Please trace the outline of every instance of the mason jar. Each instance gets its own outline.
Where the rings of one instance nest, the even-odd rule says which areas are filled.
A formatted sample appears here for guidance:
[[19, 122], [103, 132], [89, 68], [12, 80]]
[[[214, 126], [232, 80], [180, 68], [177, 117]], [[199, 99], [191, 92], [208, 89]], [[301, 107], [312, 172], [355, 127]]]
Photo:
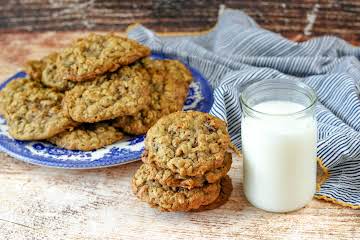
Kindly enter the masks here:
[[296, 210], [301, 208], [311, 201], [316, 190], [316, 174], [317, 166], [316, 157], [317, 125], [314, 112], [317, 99], [314, 91], [307, 85], [302, 82], [288, 79], [271, 79], [254, 83], [246, 87], [241, 93], [242, 119], [241, 129], [243, 161], [243, 173], [244, 193], [249, 202], [256, 207], [271, 212], [287, 212]]

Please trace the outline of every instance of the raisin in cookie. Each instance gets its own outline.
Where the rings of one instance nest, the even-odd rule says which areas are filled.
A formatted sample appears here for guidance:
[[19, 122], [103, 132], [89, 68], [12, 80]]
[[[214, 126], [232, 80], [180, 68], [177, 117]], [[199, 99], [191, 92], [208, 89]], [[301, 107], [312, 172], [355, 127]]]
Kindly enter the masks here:
[[163, 211], [189, 211], [194, 209], [198, 209], [201, 205], [207, 205], [214, 201], [218, 198], [220, 191], [220, 182], [213, 183], [209, 184], [205, 184], [203, 187], [199, 188], [188, 189], [179, 187], [170, 187], [162, 185], [158, 182], [148, 178], [148, 173], [141, 170], [143, 169], [139, 169], [135, 174], [132, 181], [132, 188], [134, 193], [139, 199], [148, 203], [153, 207], [155, 207]]
[[151, 126], [155, 124], [158, 119], [170, 113], [182, 110], [187, 94], [189, 85], [192, 80], [192, 75], [181, 62], [174, 60], [156, 60], [146, 59], [141, 62], [151, 76], [150, 84], [151, 92], [151, 102], [149, 107], [132, 116], [123, 116], [116, 119], [114, 125], [121, 128], [127, 133], [136, 135], [145, 134]]
[[56, 63], [58, 57], [58, 53], [53, 53], [45, 57], [40, 60], [32, 60], [27, 62], [25, 66], [25, 71], [29, 74], [30, 78], [40, 80], [45, 86], [53, 88], [60, 91], [65, 91], [73, 88], [77, 84], [74, 82], [69, 80], [63, 79], [60, 75], [60, 73]]
[[[225, 176], [230, 169], [232, 162], [232, 157], [230, 152], [226, 152], [223, 166], [207, 172], [202, 176], [188, 177], [184, 177], [176, 173], [174, 173], [168, 169], [162, 169], [157, 167], [153, 164], [143, 164], [138, 171], [147, 172], [148, 179], [154, 180], [158, 182], [162, 185], [165, 185], [171, 187], [181, 187], [185, 188], [190, 189], [197, 187], [201, 187], [208, 183], [213, 183], [218, 181]], [[146, 154], [142, 157], [146, 159]]]
[[71, 120], [62, 108], [61, 104], [64, 94], [60, 93], [48, 88], [44, 88], [40, 86], [29, 85], [24, 91], [16, 91], [13, 96], [11, 102], [6, 107], [6, 112], [9, 129], [9, 134], [16, 139], [23, 140], [37, 140], [46, 139], [77, 125], [74, 121]]
[[150, 49], [132, 40], [112, 34], [103, 35], [91, 34], [88, 36], [74, 41], [71, 46], [63, 50], [60, 55], [57, 64], [63, 79], [75, 81], [82, 81], [94, 78], [108, 72], [116, 71], [119, 67], [131, 64], [137, 60], [147, 56], [150, 54]]
[[112, 126], [108, 123], [97, 123], [93, 124], [83, 124], [75, 128], [61, 133], [47, 140], [60, 147], [71, 150], [78, 150], [87, 151], [97, 149], [107, 145], [109, 145], [124, 138], [124, 134]]
[[67, 92], [64, 101], [64, 107], [68, 112], [72, 119], [79, 122], [97, 122], [112, 119], [124, 115], [130, 115], [135, 114], [139, 111], [146, 108], [150, 102], [150, 95], [149, 80], [150, 76], [141, 64], [133, 64], [133, 65], [120, 68], [118, 71], [101, 76], [92, 81], [76, 85], [73, 89]]
[[224, 159], [225, 153], [230, 143], [230, 139], [225, 122], [209, 114], [200, 112], [190, 111], [188, 112], [179, 112], [173, 113], [162, 118], [148, 131], [145, 143], [145, 148], [147, 152], [147, 157], [143, 159], [148, 163], [152, 163], [156, 165], [160, 168], [168, 169], [183, 176], [201, 176], [210, 171], [219, 168], [224, 165]]

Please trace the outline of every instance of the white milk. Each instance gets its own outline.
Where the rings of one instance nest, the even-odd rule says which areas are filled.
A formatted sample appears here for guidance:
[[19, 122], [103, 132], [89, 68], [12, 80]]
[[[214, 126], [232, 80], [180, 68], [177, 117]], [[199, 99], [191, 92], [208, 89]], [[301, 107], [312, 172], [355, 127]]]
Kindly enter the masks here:
[[[293, 116], [270, 116], [258, 118], [248, 117], [243, 117], [242, 124], [242, 146], [244, 158], [244, 191], [247, 198], [254, 206], [268, 211], [277, 212], [286, 212], [295, 210], [304, 207], [312, 198], [316, 189], [316, 147], [317, 131], [316, 122], [311, 116], [307, 116], [297, 119]], [[304, 109], [303, 105], [291, 102], [283, 101], [267, 101], [251, 107], [257, 111], [270, 114], [286, 114], [298, 112]]]

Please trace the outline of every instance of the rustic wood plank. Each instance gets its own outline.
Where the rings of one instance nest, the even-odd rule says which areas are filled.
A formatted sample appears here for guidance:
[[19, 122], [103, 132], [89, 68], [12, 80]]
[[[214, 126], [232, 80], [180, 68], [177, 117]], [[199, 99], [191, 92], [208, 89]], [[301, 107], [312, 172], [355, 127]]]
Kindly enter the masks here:
[[302, 1], [292, 0], [286, 1], [268, 0], [264, 1], [256, 0], [220, 0], [198, 1], [156, 0], [106, 1], [94, 0], [88, 1], [80, 0], [62, 0], [56, 1], [36, 0], [20, 1], [14, 0], [8, 1], [2, 0], [0, 6], [0, 32], [17, 31], [79, 30], [124, 31], [128, 24], [139, 22], [155, 30], [164, 32], [173, 31], [198, 31], [208, 29], [214, 25], [217, 19], [219, 10], [225, 7], [242, 9], [256, 20], [262, 26], [270, 30], [281, 33], [286, 36], [294, 36], [300, 34], [315, 36], [330, 34], [340, 36], [351, 42], [360, 42], [360, 2], [356, 0], [312, 0]]
[[[286, 214], [272, 214], [254, 208], [247, 202], [242, 191], [242, 160], [234, 156], [234, 163], [230, 173], [234, 186], [234, 190], [228, 203], [218, 209], [201, 213], [161, 213], [138, 201], [130, 191], [130, 178], [139, 166], [140, 162], [105, 169], [83, 170], [66, 170], [45, 168], [27, 164], [0, 152], [0, 233], [1, 239], [76, 239], [94, 240], [99, 239], [310, 239], [360, 239], [360, 211], [347, 208], [314, 199], [308, 206], [298, 211]], [[71, 32], [63, 33], [48, 32], [44, 33], [0, 34], [0, 82], [15, 72], [26, 59], [40, 57], [65, 45], [75, 38], [82, 36], [88, 32]]]

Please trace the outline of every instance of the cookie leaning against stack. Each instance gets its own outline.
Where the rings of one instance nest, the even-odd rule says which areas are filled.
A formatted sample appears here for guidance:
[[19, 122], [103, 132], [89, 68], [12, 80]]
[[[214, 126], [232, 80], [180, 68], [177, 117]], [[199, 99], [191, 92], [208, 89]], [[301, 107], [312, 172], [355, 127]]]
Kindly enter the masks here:
[[123, 138], [123, 132], [130, 134], [144, 134], [160, 117], [182, 109], [192, 77], [190, 73], [183, 64], [175, 60], [153, 60], [149, 58], [150, 49], [132, 40], [112, 34], [103, 35], [91, 34], [87, 37], [79, 39], [63, 50], [49, 55], [40, 60], [29, 61], [26, 66], [27, 78], [17, 79], [8, 84], [0, 93], [0, 112], [6, 119], [9, 126], [9, 132], [15, 139], [24, 140], [46, 140], [63, 148], [74, 150], [93, 150], [113, 143]]
[[209, 209], [210, 207], [217, 207], [226, 201], [231, 192], [231, 181], [227, 175], [231, 167], [232, 159], [231, 154], [227, 151], [230, 141], [226, 125], [223, 121], [206, 113], [196, 112], [175, 112], [162, 118], [153, 126], [149, 129], [145, 142], [145, 151], [142, 158], [144, 164], [138, 169], [133, 178], [132, 183], [132, 187], [134, 192], [138, 198], [163, 211], [193, 211], [197, 209]]

